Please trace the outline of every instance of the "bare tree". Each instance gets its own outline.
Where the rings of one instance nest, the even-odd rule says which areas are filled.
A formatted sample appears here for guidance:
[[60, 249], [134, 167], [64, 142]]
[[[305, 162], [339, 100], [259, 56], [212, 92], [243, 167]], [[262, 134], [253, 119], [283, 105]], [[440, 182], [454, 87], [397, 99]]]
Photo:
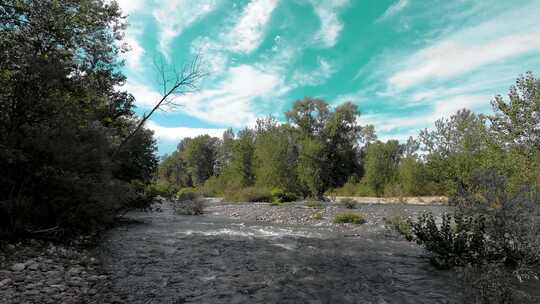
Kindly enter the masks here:
[[168, 65], [162, 56], [154, 60], [154, 66], [156, 70], [162, 97], [154, 106], [150, 112], [144, 114], [134, 130], [126, 137], [123, 140], [113, 154], [113, 158], [119, 153], [141, 128], [144, 124], [152, 115], [156, 111], [180, 107], [182, 105], [175, 102], [175, 98], [181, 95], [197, 91], [199, 81], [208, 74], [201, 70], [201, 59], [199, 54], [190, 63], [185, 65], [179, 72], [174, 65]]

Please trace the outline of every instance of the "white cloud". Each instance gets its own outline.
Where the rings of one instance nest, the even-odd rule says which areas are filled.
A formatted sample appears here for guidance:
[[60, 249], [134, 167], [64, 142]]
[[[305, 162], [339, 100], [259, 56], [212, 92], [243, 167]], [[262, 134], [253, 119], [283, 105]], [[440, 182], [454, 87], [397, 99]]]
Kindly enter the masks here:
[[295, 86], [316, 86], [324, 84], [336, 71], [335, 65], [322, 58], [318, 58], [318, 66], [315, 70], [309, 71], [295, 71], [292, 77], [292, 80]]
[[410, 116], [392, 116], [387, 113], [375, 114], [369, 114], [361, 115], [359, 119], [361, 124], [374, 124], [376, 132], [388, 135], [385, 137], [396, 138], [395, 134], [404, 133], [404, 135], [417, 134], [419, 130], [431, 126], [437, 120], [444, 117], [448, 117], [454, 114], [459, 110], [465, 108], [475, 111], [481, 112], [488, 107], [492, 96], [486, 95], [458, 95], [436, 100], [431, 110], [426, 113], [420, 113]]
[[343, 24], [337, 14], [350, 2], [347, 0], [311, 0], [313, 7], [320, 20], [321, 26], [319, 32], [316, 33], [315, 37], [316, 43], [321, 42], [324, 47], [333, 47], [337, 42], [340, 34], [343, 28]]
[[184, 30], [217, 8], [221, 4], [222, 0], [200, 0], [196, 1], [186, 0], [168, 0], [159, 4], [157, 9], [153, 11], [153, 15], [160, 27], [159, 40], [160, 48], [163, 54], [167, 57], [169, 56], [171, 42], [177, 37], [181, 35]]
[[160, 140], [166, 141], [177, 142], [185, 138], [192, 138], [196, 137], [200, 135], [209, 135], [213, 137], [221, 137], [225, 130], [226, 129], [212, 128], [202, 128], [180, 127], [164, 127], [153, 121], [149, 120], [146, 124], [146, 127], [154, 131], [155, 136]]
[[229, 68], [225, 77], [215, 86], [197, 93], [191, 94], [178, 99], [178, 102], [185, 106], [181, 109], [190, 115], [209, 122], [217, 123], [228, 126], [241, 127], [252, 124], [256, 121], [257, 115], [252, 107], [253, 103], [258, 102], [265, 102], [275, 97], [285, 94], [290, 89], [284, 83], [283, 79], [279, 74], [268, 71], [264, 71], [255, 66], [247, 65], [240, 65], [240, 66]]
[[406, 7], [408, 6], [409, 2], [409, 0], [398, 0], [387, 9], [384, 13], [377, 21], [381, 21], [391, 17], [397, 14], [401, 11]]
[[124, 14], [129, 14], [144, 7], [144, 1], [142, 0], [116, 0], [120, 8]]
[[129, 68], [135, 71], [141, 71], [143, 67], [142, 63], [142, 59], [145, 53], [144, 48], [140, 44], [134, 35], [127, 34], [124, 39], [124, 42], [128, 44], [130, 48], [129, 52], [125, 53], [122, 57], [126, 60], [128, 68]]
[[161, 94], [152, 88], [146, 85], [139, 83], [128, 82], [120, 89], [126, 90], [134, 96], [136, 100], [136, 105], [144, 109], [148, 109], [154, 107], [157, 102], [162, 98]]
[[238, 22], [226, 38], [231, 43], [229, 47], [232, 51], [246, 53], [250, 53], [258, 48], [262, 40], [273, 11], [277, 6], [279, 0], [252, 0], [245, 8]]
[[452, 39], [444, 40], [415, 54], [408, 63], [406, 68], [392, 75], [389, 80], [389, 84], [399, 89], [406, 89], [420, 82], [433, 79], [442, 79], [463, 74], [476, 69], [484, 65], [504, 59], [524, 54], [531, 51], [540, 49], [540, 30], [530, 32], [510, 35], [492, 40], [482, 44], [475, 45], [465, 44], [459, 41]]

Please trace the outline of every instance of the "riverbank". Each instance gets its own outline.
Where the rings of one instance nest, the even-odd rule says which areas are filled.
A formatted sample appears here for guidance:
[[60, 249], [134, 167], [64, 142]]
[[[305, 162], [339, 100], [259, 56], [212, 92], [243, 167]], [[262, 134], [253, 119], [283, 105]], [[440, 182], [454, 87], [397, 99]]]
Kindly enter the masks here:
[[92, 249], [88, 249], [81, 245], [67, 245], [35, 240], [28, 240], [13, 244], [4, 244], [0, 250], [0, 301], [7, 304], [24, 303], [123, 303], [118, 297], [111, 293], [109, 275], [102, 270], [101, 262]]

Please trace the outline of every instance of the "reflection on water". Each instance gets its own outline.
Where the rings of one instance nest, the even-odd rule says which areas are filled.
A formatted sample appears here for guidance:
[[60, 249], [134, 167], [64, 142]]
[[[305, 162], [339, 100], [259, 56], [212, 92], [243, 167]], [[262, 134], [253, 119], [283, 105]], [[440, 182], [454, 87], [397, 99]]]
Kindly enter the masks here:
[[357, 237], [352, 237], [327, 227], [320, 227], [263, 225], [255, 223], [244, 223], [216, 217], [182, 217], [164, 213], [132, 213], [132, 217], [143, 220], [144, 224], [130, 225], [113, 230], [108, 235], [102, 249], [117, 289], [128, 303], [461, 303], [459, 281], [454, 272], [443, 272], [433, 269], [422, 255], [422, 250], [413, 244], [385, 235], [381, 232], [367, 232]]

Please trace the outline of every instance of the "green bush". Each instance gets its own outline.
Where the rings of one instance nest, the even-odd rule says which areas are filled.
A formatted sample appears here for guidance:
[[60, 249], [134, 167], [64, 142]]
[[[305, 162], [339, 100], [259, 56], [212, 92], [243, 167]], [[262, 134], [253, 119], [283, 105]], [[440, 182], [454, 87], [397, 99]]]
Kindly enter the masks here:
[[171, 185], [165, 182], [157, 181], [148, 185], [147, 184], [145, 191], [150, 194], [154, 196], [161, 196], [167, 198], [172, 198], [178, 191], [178, 189], [173, 185]]
[[281, 189], [277, 188], [275, 188], [271, 190], [271, 192], [272, 202], [276, 202], [280, 203], [296, 201], [297, 197], [295, 194], [286, 192]]
[[344, 207], [344, 208], [351, 209], [355, 209], [357, 205], [357, 202], [354, 200], [350, 198], [345, 198], [340, 201], [340, 205]]
[[312, 219], [318, 220], [322, 220], [323, 218], [323, 212], [317, 212], [312, 215]]
[[252, 187], [247, 187], [240, 189], [228, 189], [225, 193], [225, 197], [224, 197], [226, 201], [235, 202], [272, 202], [272, 197], [271, 193], [268, 189], [264, 188]]
[[375, 191], [368, 186], [365, 180], [358, 182], [350, 181], [345, 184], [340, 188], [334, 189], [331, 191], [327, 192], [327, 195], [338, 196], [350, 196], [367, 197], [371, 197], [376, 196]]
[[180, 201], [176, 201], [173, 207], [176, 214], [181, 215], [202, 215], [204, 211], [205, 203], [204, 204], [204, 199], [200, 198], [193, 198], [195, 199]]
[[212, 197], [223, 196], [226, 191], [228, 187], [231, 187], [227, 181], [227, 179], [222, 175], [218, 176], [213, 176], [208, 179], [200, 188], [200, 192], [205, 196], [208, 197]]
[[411, 241], [413, 238], [411, 222], [402, 216], [398, 215], [396, 215], [385, 219], [386, 224], [393, 228], [395, 230], [409, 241]]
[[176, 195], [176, 199], [179, 201], [186, 201], [193, 200], [201, 196], [200, 195], [200, 194], [196, 188], [183, 188], [178, 191]]
[[334, 219], [334, 223], [339, 224], [347, 223], [358, 224], [363, 224], [365, 223], [367, 219], [367, 215], [363, 213], [344, 212], [346, 213], [337, 213]]

